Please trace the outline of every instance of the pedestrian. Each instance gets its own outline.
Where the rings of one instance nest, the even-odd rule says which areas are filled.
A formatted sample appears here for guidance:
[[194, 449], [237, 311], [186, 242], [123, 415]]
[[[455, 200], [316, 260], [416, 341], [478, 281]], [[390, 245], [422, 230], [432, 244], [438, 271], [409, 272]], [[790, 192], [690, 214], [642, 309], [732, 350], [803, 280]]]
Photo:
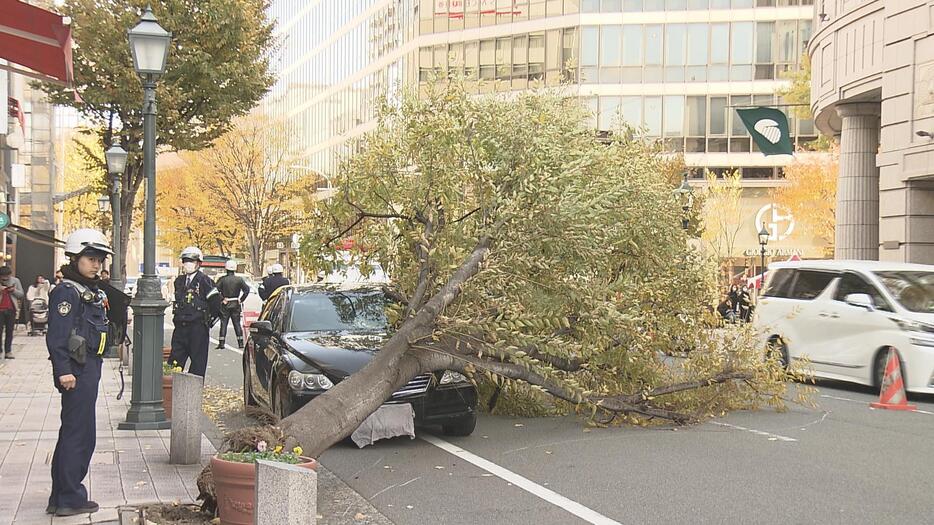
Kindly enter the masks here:
[[242, 304], [250, 294], [250, 287], [242, 277], [236, 275], [237, 262], [229, 259], [225, 264], [226, 274], [218, 280], [217, 286], [222, 298], [222, 304], [220, 312], [220, 320], [221, 324], [217, 349], [224, 349], [228, 322], [232, 320], [239, 348], [243, 348], [244, 344], [241, 317]]
[[12, 275], [12, 269], [8, 266], [2, 266], [0, 270], [0, 301], [0, 336], [2, 336], [3, 342], [4, 357], [7, 359], [13, 359], [12, 350], [12, 344], [16, 319], [17, 319], [17, 303], [24, 298], [24, 294], [21, 282], [16, 277]]
[[213, 281], [199, 269], [203, 258], [201, 250], [196, 247], [189, 247], [182, 250], [180, 256], [184, 273], [174, 281], [174, 330], [171, 342], [172, 351], [168, 363], [184, 368], [190, 358], [191, 362], [187, 372], [204, 377], [207, 366], [209, 343], [209, 330], [218, 317], [220, 308], [220, 295]]
[[101, 288], [98, 274], [108, 255], [113, 254], [104, 234], [92, 229], [78, 229], [66, 239], [65, 253], [69, 258], [69, 263], [61, 268], [63, 280], [51, 293], [52, 308], [46, 340], [53, 371], [53, 384], [61, 395], [61, 425], [51, 465], [52, 488], [46, 512], [58, 516], [66, 516], [96, 512], [99, 508], [97, 503], [88, 499], [88, 493], [82, 481], [87, 474], [96, 443], [95, 407], [101, 374], [102, 356], [108, 340], [108, 302]]
[[284, 270], [281, 264], [276, 263], [270, 266], [269, 271], [269, 275], [263, 279], [262, 283], [259, 288], [259, 294], [261, 299], [265, 301], [277, 290], [282, 287], [290, 284], [289, 279], [285, 278], [282, 274]]
[[747, 285], [743, 285], [740, 291], [739, 303], [740, 319], [745, 322], [751, 322], [752, 306], [752, 296], [750, 290]]
[[[30, 286], [26, 293], [26, 314], [31, 328], [29, 335], [35, 335], [37, 329], [33, 324], [33, 306], [35, 301], [39, 300], [44, 302], [45, 306], [44, 311], [48, 310], [50, 287], [49, 282], [41, 275], [37, 275], [35, 283]], [[40, 305], [36, 305], [38, 309]]]
[[101, 281], [109, 284], [110, 280], [110, 275], [109, 271], [105, 269], [101, 271], [100, 275], [100, 279]]

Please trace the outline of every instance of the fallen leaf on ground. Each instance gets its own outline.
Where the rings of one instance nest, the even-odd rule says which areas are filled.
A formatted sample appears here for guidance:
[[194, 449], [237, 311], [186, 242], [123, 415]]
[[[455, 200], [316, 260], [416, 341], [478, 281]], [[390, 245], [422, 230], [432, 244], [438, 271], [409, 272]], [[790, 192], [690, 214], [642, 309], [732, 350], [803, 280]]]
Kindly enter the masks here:
[[354, 518], [356, 521], [360, 521], [368, 518], [368, 516], [362, 513], [359, 512], [355, 514]]

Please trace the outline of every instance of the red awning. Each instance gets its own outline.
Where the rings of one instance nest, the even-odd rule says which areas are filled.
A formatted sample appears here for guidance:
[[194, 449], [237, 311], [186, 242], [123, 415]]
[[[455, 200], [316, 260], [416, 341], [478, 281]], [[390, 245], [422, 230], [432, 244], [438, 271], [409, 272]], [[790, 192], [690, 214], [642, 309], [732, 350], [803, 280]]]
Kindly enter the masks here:
[[29, 76], [46, 80], [54, 79], [71, 85], [73, 77], [71, 28], [65, 24], [62, 16], [17, 0], [0, 0], [0, 58], [32, 70], [34, 73], [9, 66], [0, 66], [6, 69]]

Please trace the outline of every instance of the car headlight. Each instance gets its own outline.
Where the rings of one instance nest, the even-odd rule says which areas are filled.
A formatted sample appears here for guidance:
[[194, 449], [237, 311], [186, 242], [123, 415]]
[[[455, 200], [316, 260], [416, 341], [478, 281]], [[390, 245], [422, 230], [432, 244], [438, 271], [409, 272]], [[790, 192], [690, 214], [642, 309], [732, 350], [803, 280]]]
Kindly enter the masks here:
[[294, 390], [327, 390], [334, 386], [332, 381], [322, 374], [316, 373], [304, 373], [292, 370], [288, 376], [288, 380], [290, 387]]
[[934, 336], [934, 325], [914, 320], [893, 317], [891, 318], [899, 327], [899, 328], [905, 331], [916, 332], [920, 332]]
[[468, 382], [468, 379], [464, 375], [454, 371], [446, 370], [443, 374], [440, 380], [439, 384], [442, 385], [453, 384], [457, 383]]

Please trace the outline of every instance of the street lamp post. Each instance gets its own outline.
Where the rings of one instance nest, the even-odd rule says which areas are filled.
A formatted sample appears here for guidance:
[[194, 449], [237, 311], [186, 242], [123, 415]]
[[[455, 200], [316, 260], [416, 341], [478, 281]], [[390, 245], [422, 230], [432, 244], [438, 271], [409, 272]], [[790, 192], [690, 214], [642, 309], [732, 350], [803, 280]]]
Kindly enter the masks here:
[[156, 183], [155, 171], [156, 113], [155, 93], [156, 81], [165, 69], [171, 34], [160, 26], [151, 9], [147, 7], [138, 24], [128, 32], [135, 71], [141, 76], [144, 94], [143, 111], [143, 165], [147, 183], [147, 193], [144, 229], [144, 271], [137, 284], [137, 292], [131, 304], [134, 312], [133, 375], [131, 406], [124, 421], [117, 428], [131, 430], [169, 429], [170, 423], [166, 418], [162, 402], [162, 356], [161, 349], [164, 342], [164, 312], [168, 304], [162, 297], [160, 279], [156, 273], [155, 260], [155, 205]]
[[766, 247], [768, 243], [771, 234], [763, 222], [762, 229], [758, 232], [758, 239], [760, 247], [761, 267], [761, 274], [759, 286], [759, 290], [761, 291], [764, 284], [765, 275], [766, 271], [765, 264]]
[[689, 229], [690, 221], [690, 212], [693, 206], [693, 194], [694, 190], [688, 181], [688, 174], [686, 171], [683, 175], [683, 180], [680, 186], [672, 192], [678, 196], [682, 204], [682, 227], [685, 231]]
[[[120, 201], [122, 177], [125, 170], [128, 154], [119, 144], [114, 144], [104, 153], [109, 173], [112, 175], [112, 200], [110, 201], [112, 213], [113, 235], [113, 252], [110, 279], [110, 284], [118, 290], [123, 291], [121, 236], [121, 210]], [[124, 335], [122, 330], [115, 335], [114, 339], [105, 351], [105, 357], [117, 357], [117, 347], [123, 343]], [[108, 201], [105, 196], [101, 200]]]

